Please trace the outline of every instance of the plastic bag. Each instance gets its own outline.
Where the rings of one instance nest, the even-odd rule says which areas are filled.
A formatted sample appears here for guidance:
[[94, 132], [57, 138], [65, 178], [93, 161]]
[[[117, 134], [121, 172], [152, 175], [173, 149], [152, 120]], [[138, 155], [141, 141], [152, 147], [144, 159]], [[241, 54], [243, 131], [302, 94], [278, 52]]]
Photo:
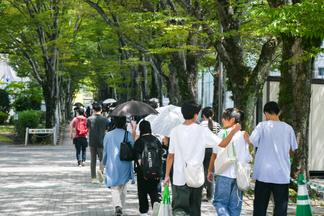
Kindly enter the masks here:
[[162, 199], [160, 204], [159, 209], [157, 216], [172, 216], [172, 209], [170, 200], [170, 196], [169, 189], [168, 185], [166, 185], [165, 184], [163, 193], [162, 195]]

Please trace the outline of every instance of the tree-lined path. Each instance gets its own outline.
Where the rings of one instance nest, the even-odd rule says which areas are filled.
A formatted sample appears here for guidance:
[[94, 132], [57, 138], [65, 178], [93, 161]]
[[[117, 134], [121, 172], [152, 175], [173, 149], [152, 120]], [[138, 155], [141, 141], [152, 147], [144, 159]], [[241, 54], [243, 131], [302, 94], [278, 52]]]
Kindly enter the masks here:
[[[56, 146], [29, 146], [25, 147], [21, 145], [0, 145], [0, 216], [6, 216], [17, 215], [21, 216], [30, 215], [58, 215], [85, 215], [90, 216], [113, 215], [113, 211], [110, 192], [104, 185], [96, 184], [91, 184], [90, 179], [89, 163], [84, 167], [77, 167], [75, 162], [74, 147], [69, 139], [64, 138], [63, 144]], [[129, 191], [127, 197], [127, 207], [125, 211], [126, 215], [139, 215], [136, 185], [129, 184]], [[242, 215], [251, 215], [252, 205], [252, 198], [249, 197], [244, 200]], [[202, 213], [203, 216], [214, 215], [214, 209], [210, 203], [203, 202]], [[324, 214], [323, 209], [315, 209], [319, 216]], [[288, 211], [293, 215], [295, 209], [291, 206]]]

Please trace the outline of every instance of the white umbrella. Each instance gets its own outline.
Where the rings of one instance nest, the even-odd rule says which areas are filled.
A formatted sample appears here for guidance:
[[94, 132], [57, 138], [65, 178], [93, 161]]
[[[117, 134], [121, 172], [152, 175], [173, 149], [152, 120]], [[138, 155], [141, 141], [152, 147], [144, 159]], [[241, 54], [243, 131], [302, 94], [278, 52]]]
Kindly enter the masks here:
[[173, 128], [179, 125], [185, 121], [181, 112], [181, 107], [178, 107], [173, 105], [169, 105], [164, 107], [160, 110], [158, 115], [152, 120], [151, 119], [147, 119], [151, 124], [152, 133], [157, 134], [158, 134], [165, 136], [170, 136], [170, 133]]
[[[153, 122], [155, 118], [157, 118], [159, 114], [158, 115], [152, 114], [149, 115], [144, 118], [144, 119], [150, 122], [151, 123]], [[155, 109], [158, 113], [164, 112], [162, 111], [168, 108], [168, 106], [163, 106], [165, 107], [159, 107]]]
[[117, 101], [116, 100], [112, 98], [109, 98], [107, 99], [102, 102], [103, 104], [107, 104], [116, 103]]

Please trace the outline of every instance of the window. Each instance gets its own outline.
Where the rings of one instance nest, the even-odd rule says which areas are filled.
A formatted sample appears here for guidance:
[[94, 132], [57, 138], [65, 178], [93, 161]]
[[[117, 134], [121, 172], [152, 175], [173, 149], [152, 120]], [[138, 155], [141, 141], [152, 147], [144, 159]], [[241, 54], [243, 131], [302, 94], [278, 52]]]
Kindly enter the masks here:
[[324, 77], [324, 67], [319, 67], [318, 70], [318, 74], [320, 77]]

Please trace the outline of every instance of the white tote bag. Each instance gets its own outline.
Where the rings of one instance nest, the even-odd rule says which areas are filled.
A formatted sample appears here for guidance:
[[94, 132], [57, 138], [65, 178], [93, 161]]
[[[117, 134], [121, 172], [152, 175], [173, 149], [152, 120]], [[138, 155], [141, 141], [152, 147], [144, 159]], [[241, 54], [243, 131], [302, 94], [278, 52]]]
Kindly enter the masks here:
[[203, 164], [190, 164], [186, 163], [184, 170], [184, 173], [187, 186], [195, 188], [199, 188], [200, 187], [204, 184], [205, 180], [204, 173], [204, 169]]
[[[236, 162], [236, 156], [234, 146], [232, 141], [224, 148], [220, 148], [222, 149], [218, 152], [214, 165], [215, 169], [215, 173], [216, 175], [220, 175], [232, 165]], [[225, 130], [223, 134], [223, 139], [227, 137], [227, 131]]]
[[[250, 187], [250, 179], [251, 167], [249, 163], [247, 162], [242, 162], [238, 160], [236, 160], [235, 164], [236, 180], [238, 188], [242, 191], [247, 191]], [[244, 147], [244, 154], [246, 155], [248, 154], [250, 158], [250, 156], [248, 151], [248, 147]]]
[[237, 161], [236, 162], [235, 166], [236, 174], [236, 180], [238, 188], [242, 191], [247, 191], [250, 187], [250, 173], [251, 169], [249, 163], [245, 163]]

